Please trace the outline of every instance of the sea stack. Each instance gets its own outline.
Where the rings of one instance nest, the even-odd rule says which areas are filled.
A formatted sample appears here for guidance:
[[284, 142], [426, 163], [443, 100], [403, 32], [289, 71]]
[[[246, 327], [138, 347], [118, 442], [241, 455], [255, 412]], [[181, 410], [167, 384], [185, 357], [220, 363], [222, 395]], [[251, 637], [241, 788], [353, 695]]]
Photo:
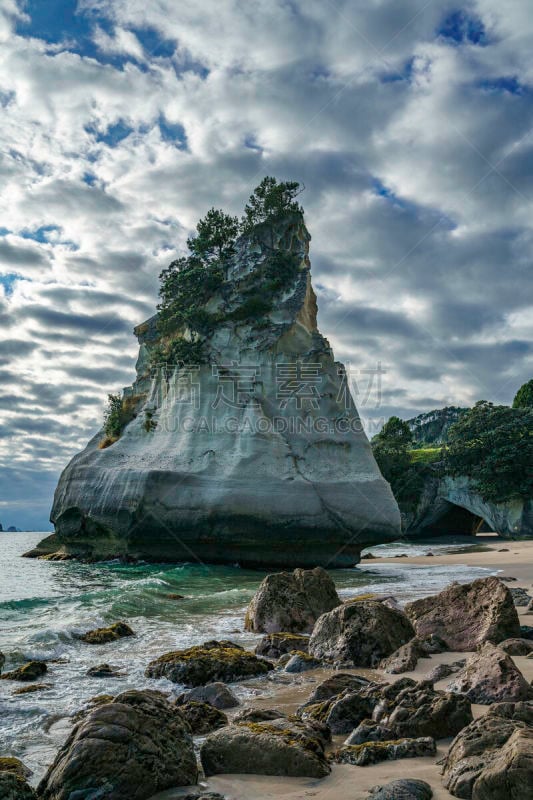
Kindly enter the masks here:
[[[343, 365], [336, 361], [328, 341], [318, 332], [316, 297], [311, 284], [308, 233], [302, 214], [292, 212], [258, 225], [237, 240], [235, 251], [226, 268], [223, 280], [204, 307], [203, 357], [196, 362], [159, 363], [158, 357], [169, 345], [169, 334], [160, 333], [157, 314], [134, 330], [140, 345], [134, 384], [123, 391], [121, 410], [123, 425], [118, 438], [106, 439], [105, 430], [98, 433], [64, 470], [56, 490], [51, 518], [56, 530], [33, 554], [58, 550], [87, 559], [119, 557], [169, 561], [199, 561], [267, 567], [344, 567], [358, 562], [362, 548], [399, 537], [401, 516], [389, 485], [381, 475], [360, 422]], [[194, 338], [186, 327], [170, 335], [189, 343]]]

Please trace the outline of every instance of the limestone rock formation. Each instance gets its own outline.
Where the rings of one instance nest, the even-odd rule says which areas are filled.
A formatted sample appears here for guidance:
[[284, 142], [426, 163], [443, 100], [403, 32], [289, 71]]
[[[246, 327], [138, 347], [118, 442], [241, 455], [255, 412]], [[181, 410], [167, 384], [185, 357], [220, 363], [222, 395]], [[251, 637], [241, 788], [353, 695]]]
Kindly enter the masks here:
[[453, 682], [448, 685], [447, 690], [464, 694], [472, 702], [484, 704], [508, 701], [533, 700], [533, 689], [516, 666], [512, 658], [501, 649], [487, 642], [467, 660], [465, 666], [455, 676]]
[[97, 707], [87, 713], [73, 730], [38, 787], [38, 796], [44, 800], [71, 800], [75, 797], [104, 797], [108, 800], [147, 800], [153, 795], [168, 788], [197, 783], [197, 768], [190, 728], [180, 711], [157, 692], [130, 690], [119, 695], [113, 700]]
[[209, 736], [202, 746], [200, 754], [202, 765], [206, 776], [223, 773], [245, 773], [298, 777], [323, 778], [331, 771], [324, 755], [324, 739], [313, 726], [283, 717], [263, 722], [240, 722], [222, 729]]
[[478, 645], [488, 641], [496, 644], [508, 638], [519, 638], [521, 634], [518, 616], [509, 589], [495, 577], [480, 578], [468, 584], [454, 584], [438, 594], [415, 601], [406, 605], [405, 611], [416, 629], [417, 635], [421, 637], [434, 633], [441, 637], [451, 650], [462, 651], [475, 650]]
[[[517, 731], [524, 732], [533, 730], [533, 704], [525, 702], [493, 704], [487, 712], [460, 731], [451, 744], [443, 766], [443, 784], [453, 796], [467, 800], [505, 800], [530, 797], [531, 793], [527, 791], [527, 783], [532, 773], [531, 764], [532, 744], [530, 736], [515, 741], [501, 760], [504, 747]], [[509, 769], [509, 778], [508, 789], [502, 788], [502, 764], [518, 766], [518, 770]], [[493, 775], [485, 785], [483, 776], [486, 771]], [[523, 758], [525, 744], [529, 753], [529, 763]], [[488, 786], [496, 787], [500, 782], [500, 791], [489, 790]], [[529, 776], [524, 775], [523, 763], [529, 771]], [[522, 781], [525, 788], [525, 792], [521, 792]], [[514, 759], [514, 752], [519, 756]], [[492, 769], [496, 763], [496, 771]]]
[[333, 580], [323, 568], [317, 567], [312, 570], [295, 569], [293, 573], [276, 573], [266, 576], [250, 603], [245, 618], [245, 629], [256, 632], [277, 633], [275, 632], [310, 633], [319, 617], [323, 614], [341, 605], [341, 601], [337, 594]]
[[313, 630], [309, 644], [309, 653], [317, 658], [338, 662], [345, 665], [355, 666], [374, 667], [383, 659], [390, 655], [414, 636], [414, 630], [409, 620], [403, 612], [393, 609], [378, 601], [359, 601], [342, 605], [319, 618]]
[[[191, 560], [265, 566], [352, 566], [365, 546], [396, 539], [400, 532], [400, 513], [389, 486], [380, 474], [349, 391], [346, 372], [316, 327], [317, 304], [310, 277], [309, 234], [300, 214], [288, 214], [240, 238], [223, 283], [204, 308], [212, 324], [207, 333], [205, 363], [157, 367], [157, 354], [162, 341], [155, 316], [135, 329], [140, 346], [135, 383], [124, 391], [122, 408], [128, 419], [117, 441], [105, 443], [103, 430], [66, 467], [57, 486], [51, 516], [56, 530], [31, 555], [60, 551], [86, 558], [135, 557], [151, 560]], [[251, 312], [255, 305], [264, 307], [269, 290], [264, 272], [273, 257], [293, 260], [298, 269], [268, 310]], [[191, 332], [183, 330], [178, 333], [186, 341]]]

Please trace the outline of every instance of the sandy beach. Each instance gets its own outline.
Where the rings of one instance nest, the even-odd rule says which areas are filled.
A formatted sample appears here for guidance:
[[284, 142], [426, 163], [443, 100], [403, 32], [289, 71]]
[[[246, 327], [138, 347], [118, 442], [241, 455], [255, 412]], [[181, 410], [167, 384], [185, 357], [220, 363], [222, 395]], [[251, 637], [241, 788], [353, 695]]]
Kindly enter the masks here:
[[[438, 741], [437, 757], [396, 760], [363, 767], [333, 764], [331, 775], [321, 780], [248, 775], [221, 775], [202, 782], [207, 791], [219, 792], [229, 800], [272, 800], [277, 797], [286, 800], [306, 800], [311, 797], [320, 800], [364, 800], [370, 788], [401, 777], [423, 779], [431, 785], [435, 800], [451, 800], [452, 796], [442, 785], [438, 762], [447, 751], [451, 739]], [[488, 547], [486, 551], [405, 558], [380, 559], [379, 563], [411, 563], [415, 565], [431, 565], [438, 559], [440, 563], [477, 566], [489, 569], [501, 576], [515, 579], [507, 585], [531, 590], [533, 582], [533, 541], [508, 541], [489, 536], [478, 537], [478, 542]], [[279, 673], [266, 685], [253, 684], [257, 689], [257, 696], [250, 701], [249, 705], [267, 708], [274, 707], [290, 713], [307, 698], [315, 685], [331, 673], [321, 669], [294, 676]], [[385, 681], [395, 680], [401, 677], [423, 678], [437, 663], [449, 663], [465, 657], [465, 653], [446, 652], [419, 661], [416, 669], [401, 676], [391, 676], [379, 671], [357, 669], [352, 672]], [[529, 682], [533, 681], [533, 659], [514, 657], [514, 661]], [[157, 795], [157, 800], [174, 800], [187, 794], [187, 790], [171, 790]], [[533, 625], [533, 614], [526, 614], [524, 608], [517, 608], [522, 625]], [[474, 717], [483, 714], [487, 706], [472, 705]], [[435, 684], [436, 689], [444, 689], [451, 679], [447, 678]], [[340, 745], [346, 736], [334, 737], [334, 746]]]

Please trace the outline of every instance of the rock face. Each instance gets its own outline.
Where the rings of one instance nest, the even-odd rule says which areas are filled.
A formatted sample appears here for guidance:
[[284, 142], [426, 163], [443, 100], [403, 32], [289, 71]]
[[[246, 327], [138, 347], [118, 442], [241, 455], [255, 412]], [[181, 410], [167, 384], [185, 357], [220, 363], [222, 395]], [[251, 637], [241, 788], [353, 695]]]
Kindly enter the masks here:
[[472, 796], [474, 800], [509, 800], [509, 798], [528, 798], [533, 797], [533, 729], [521, 729], [515, 731], [491, 762], [483, 771], [475, 783]]
[[509, 655], [514, 656], [526, 656], [533, 651], [533, 641], [521, 638], [512, 638], [503, 641], [498, 645], [502, 650]]
[[458, 532], [468, 534], [475, 534], [480, 524], [484, 521], [490, 530], [496, 532], [501, 536], [510, 539], [533, 536], [533, 498], [516, 498], [500, 503], [495, 503], [484, 500], [469, 478], [465, 476], [437, 478], [430, 475], [425, 482], [419, 502], [415, 512], [403, 515], [403, 532], [410, 537], [420, 537]]
[[419, 658], [424, 658], [428, 657], [427, 652], [418, 639], [415, 637], [404, 645], [399, 648], [387, 658], [380, 663], [380, 669], [390, 674], [399, 674], [410, 671], [415, 669]]
[[[453, 796], [467, 800], [509, 800], [530, 797], [531, 793], [526, 789], [522, 792], [520, 786], [526, 787], [531, 780], [530, 776], [525, 776], [522, 769], [513, 775], [513, 769], [508, 772], [508, 788], [502, 791], [489, 789], [502, 784], [504, 776], [500, 771], [502, 764], [501, 757], [506, 745], [517, 731], [531, 731], [533, 724], [533, 706], [530, 702], [495, 704], [482, 716], [473, 721], [458, 734], [450, 746], [443, 768], [443, 784]], [[520, 737], [520, 747], [516, 748], [516, 740], [506, 752], [503, 761], [507, 766], [524, 764], [524, 744], [526, 745], [531, 759], [531, 739]], [[494, 764], [499, 765], [488, 784], [484, 784], [483, 777], [486, 772], [491, 773]], [[515, 763], [510, 753], [520, 751], [520, 756]], [[528, 768], [531, 776], [531, 760], [529, 760]]]
[[435, 633], [445, 641], [450, 650], [463, 651], [475, 650], [478, 645], [488, 641], [496, 644], [508, 638], [520, 638], [520, 627], [517, 613], [509, 589], [495, 577], [479, 579], [464, 585], [454, 584], [439, 594], [418, 600], [406, 605], [405, 611], [415, 628], [418, 636], [422, 637]]
[[479, 650], [469, 658], [462, 670], [457, 673], [452, 683], [448, 685], [447, 690], [464, 694], [471, 702], [485, 704], [497, 702], [526, 700], [533, 699], [533, 689], [526, 680], [514, 663], [513, 659], [500, 648], [486, 642]]
[[331, 772], [324, 755], [324, 738], [311, 725], [283, 717], [263, 722], [241, 722], [223, 729], [209, 736], [202, 746], [200, 755], [203, 768], [206, 776], [223, 773], [236, 773], [318, 778], [324, 777]]
[[283, 632], [311, 632], [318, 618], [323, 614], [341, 605], [341, 601], [337, 594], [333, 580], [323, 568], [319, 567], [312, 570], [295, 569], [293, 573], [282, 572], [266, 576], [250, 603], [245, 616], [245, 630], [270, 633]]
[[267, 658], [278, 659], [283, 655], [290, 653], [293, 650], [308, 652], [309, 637], [305, 635], [295, 634], [285, 632], [266, 634], [255, 649], [255, 654], [263, 656]]
[[338, 662], [345, 665], [371, 667], [377, 666], [381, 660], [389, 656], [399, 647], [414, 637], [414, 630], [408, 618], [400, 611], [393, 609], [378, 601], [358, 601], [344, 604], [320, 617], [315, 626], [309, 644], [309, 653], [317, 658]]
[[190, 727], [193, 734], [200, 736], [222, 727], [228, 724], [228, 718], [223, 712], [206, 703], [191, 701], [180, 705], [180, 709]]
[[4, 800], [37, 800], [37, 796], [34, 790], [27, 783], [25, 779], [12, 772], [6, 772], [0, 771], [0, 797]]
[[345, 745], [331, 755], [331, 760], [337, 763], [359, 766], [365, 766], [387, 760], [394, 760], [402, 758], [414, 758], [424, 756], [434, 756], [436, 752], [436, 743], [431, 737], [413, 739], [403, 739], [387, 742], [369, 742], [358, 745]]
[[178, 708], [172, 705], [158, 692], [132, 690], [119, 695], [110, 703], [106, 703], [87, 713], [73, 730], [37, 790], [42, 800], [71, 800], [75, 797], [101, 797], [107, 800], [145, 800], [154, 794], [168, 788], [197, 783], [197, 768], [190, 728]]
[[[56, 532], [32, 554], [60, 551], [91, 559], [130, 556], [151, 560], [190, 560], [192, 554], [203, 561], [264, 566], [352, 566], [365, 546], [398, 538], [401, 516], [389, 486], [380, 473], [347, 386], [346, 373], [316, 326], [316, 298], [311, 285], [308, 253], [310, 236], [299, 213], [260, 226], [237, 242], [236, 254], [227, 268], [226, 280], [205, 308], [217, 320], [207, 339], [207, 363], [155, 370], [151, 365], [160, 342], [155, 316], [135, 329], [140, 345], [136, 381], [123, 392], [130, 418], [117, 441], [100, 450], [104, 432], [95, 436], [64, 470], [56, 491], [51, 516]], [[265, 267], [273, 256], [296, 263], [298, 269], [271, 310], [246, 316], [244, 300], [266, 294]]]
[[254, 654], [244, 651], [240, 646], [233, 643], [212, 641], [202, 645], [167, 653], [149, 663], [145, 673], [147, 677], [154, 678], [165, 677], [171, 681], [183, 684], [187, 687], [198, 687], [214, 681], [231, 682], [266, 674], [273, 666], [271, 662], [257, 658]]

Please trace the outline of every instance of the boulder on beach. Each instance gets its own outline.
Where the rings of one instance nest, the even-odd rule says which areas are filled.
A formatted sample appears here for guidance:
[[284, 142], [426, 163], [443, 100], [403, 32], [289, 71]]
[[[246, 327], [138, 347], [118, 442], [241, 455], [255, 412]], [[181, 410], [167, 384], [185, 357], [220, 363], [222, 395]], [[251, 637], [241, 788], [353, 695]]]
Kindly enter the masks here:
[[206, 703], [220, 710], [224, 710], [236, 707], [240, 704], [239, 700], [236, 696], [226, 684], [219, 682], [208, 683], [204, 686], [199, 686], [179, 695], [176, 701], [178, 705], [190, 702], [195, 702]]
[[130, 690], [119, 695], [110, 703], [106, 703], [88, 712], [74, 728], [38, 787], [38, 796], [44, 800], [71, 800], [75, 798], [103, 797], [107, 800], [146, 800], [155, 794], [168, 788], [196, 784], [198, 773], [190, 729], [180, 710], [157, 692]]
[[436, 665], [423, 679], [431, 683], [435, 683], [446, 678], [462, 669], [466, 663], [466, 659], [462, 659], [450, 664], [445, 663]]
[[[533, 704], [525, 702], [493, 704], [484, 715], [479, 717], [458, 733], [451, 745], [443, 764], [443, 784], [453, 796], [467, 800], [509, 800], [513, 798], [529, 797], [531, 793], [521, 790], [522, 785], [526, 790], [528, 778], [522, 770], [509, 769], [506, 793], [485, 791], [482, 777], [487, 769], [489, 773], [494, 763], [498, 761], [503, 748], [516, 731], [530, 731], [533, 727]], [[531, 767], [533, 756], [532, 741], [528, 738], [520, 739], [520, 757], [514, 766], [524, 763], [524, 744], [529, 752], [529, 773], [533, 774]], [[508, 750], [504, 760], [511, 766], [513, 761]], [[498, 784], [495, 776], [491, 785]]]
[[37, 795], [32, 787], [27, 783], [25, 779], [12, 772], [8, 772], [0, 771], [0, 798], [3, 800], [37, 800]]
[[283, 655], [294, 650], [308, 652], [309, 636], [305, 635], [286, 632], [267, 633], [255, 648], [255, 653], [264, 657], [277, 660]]
[[224, 641], [211, 641], [201, 645], [167, 653], [150, 662], [144, 674], [150, 678], [159, 678], [164, 677], [173, 682], [183, 684], [187, 687], [203, 686], [214, 681], [231, 682], [264, 675], [273, 668], [273, 664], [246, 651], [235, 643]]
[[394, 740], [396, 735], [394, 730], [373, 720], [366, 719], [359, 724], [345, 740], [344, 745], [357, 745], [369, 742], [377, 742], [390, 741]]
[[310, 655], [302, 651], [293, 651], [289, 654], [286, 654], [287, 661], [284, 665], [284, 671], [288, 673], [301, 673], [309, 670], [318, 668], [321, 664], [321, 662]]
[[417, 600], [406, 605], [405, 611], [420, 638], [434, 633], [443, 639], [450, 650], [459, 651], [475, 650], [478, 645], [488, 641], [496, 644], [508, 638], [520, 638], [520, 624], [511, 593], [504, 583], [494, 577], [480, 578], [468, 584], [453, 584], [439, 594]]
[[334, 662], [342, 666], [353, 666], [376, 667], [381, 660], [389, 656], [401, 646], [413, 638], [415, 632], [411, 623], [403, 612], [393, 609], [378, 601], [360, 601], [342, 605], [319, 618], [313, 630], [309, 644], [309, 653], [317, 658]]
[[78, 636], [78, 638], [86, 643], [95, 645], [99, 644], [103, 644], [116, 641], [121, 638], [135, 636], [134, 631], [125, 622], [118, 622], [106, 627], [92, 630]]
[[464, 667], [455, 675], [454, 680], [446, 687], [450, 691], [464, 694], [472, 703], [488, 704], [496, 702], [509, 702], [533, 699], [533, 689], [516, 666], [512, 658], [499, 647], [487, 642], [467, 660]]
[[0, 675], [0, 679], [26, 682], [32, 682], [47, 673], [47, 664], [41, 661], [31, 661], [9, 672]]
[[420, 737], [422, 738], [402, 739], [386, 742], [369, 742], [358, 745], [345, 745], [332, 753], [330, 759], [333, 763], [350, 764], [356, 766], [365, 766], [378, 763], [387, 760], [394, 760], [404, 758], [413, 758], [425, 756], [434, 756], [436, 752], [435, 740], [430, 737]]
[[324, 739], [315, 728], [293, 718], [282, 718], [262, 722], [241, 722], [227, 727], [208, 736], [201, 748], [200, 755], [202, 766], [207, 776], [223, 773], [255, 774], [297, 777], [322, 778], [329, 774], [330, 769], [324, 754]]
[[323, 568], [317, 567], [311, 570], [295, 569], [292, 573], [284, 572], [271, 574], [266, 576], [249, 604], [245, 618], [245, 629], [249, 631], [272, 633], [282, 632], [297, 633], [310, 633], [317, 619], [323, 614], [339, 606], [341, 602], [337, 594], [333, 580]]
[[511, 638], [505, 640], [498, 645], [504, 652], [511, 656], [526, 656], [533, 651], [533, 641], [522, 638]]
[[368, 678], [350, 673], [335, 672], [320, 683], [313, 691], [308, 699], [307, 704], [321, 703], [337, 695], [347, 689], [351, 691], [357, 691], [370, 683]]
[[384, 785], [378, 785], [370, 789], [367, 800], [431, 800], [433, 793], [429, 784], [425, 781], [414, 779], [398, 779], [390, 782]]
[[430, 684], [405, 678], [388, 685], [374, 683], [355, 691], [346, 690], [324, 702], [301, 706], [298, 712], [302, 718], [316, 719], [328, 725], [334, 734], [345, 734], [351, 732], [364, 721], [372, 719], [393, 730], [396, 738], [415, 738], [429, 736], [438, 739], [454, 735], [472, 720], [470, 703], [466, 697], [435, 690]]
[[493, 758], [477, 779], [474, 786], [472, 796], [473, 800], [514, 800], [514, 798], [533, 798], [533, 728], [515, 730], [502, 748], [495, 753]]
[[193, 735], [203, 736], [228, 724], [228, 718], [222, 711], [207, 703], [193, 701], [189, 701], [179, 706], [179, 708], [190, 727]]
[[380, 662], [379, 668], [384, 671], [390, 674], [399, 674], [414, 670], [417, 664], [419, 658], [428, 658], [427, 652], [418, 638], [414, 637], [412, 640], [401, 646], [388, 657]]

